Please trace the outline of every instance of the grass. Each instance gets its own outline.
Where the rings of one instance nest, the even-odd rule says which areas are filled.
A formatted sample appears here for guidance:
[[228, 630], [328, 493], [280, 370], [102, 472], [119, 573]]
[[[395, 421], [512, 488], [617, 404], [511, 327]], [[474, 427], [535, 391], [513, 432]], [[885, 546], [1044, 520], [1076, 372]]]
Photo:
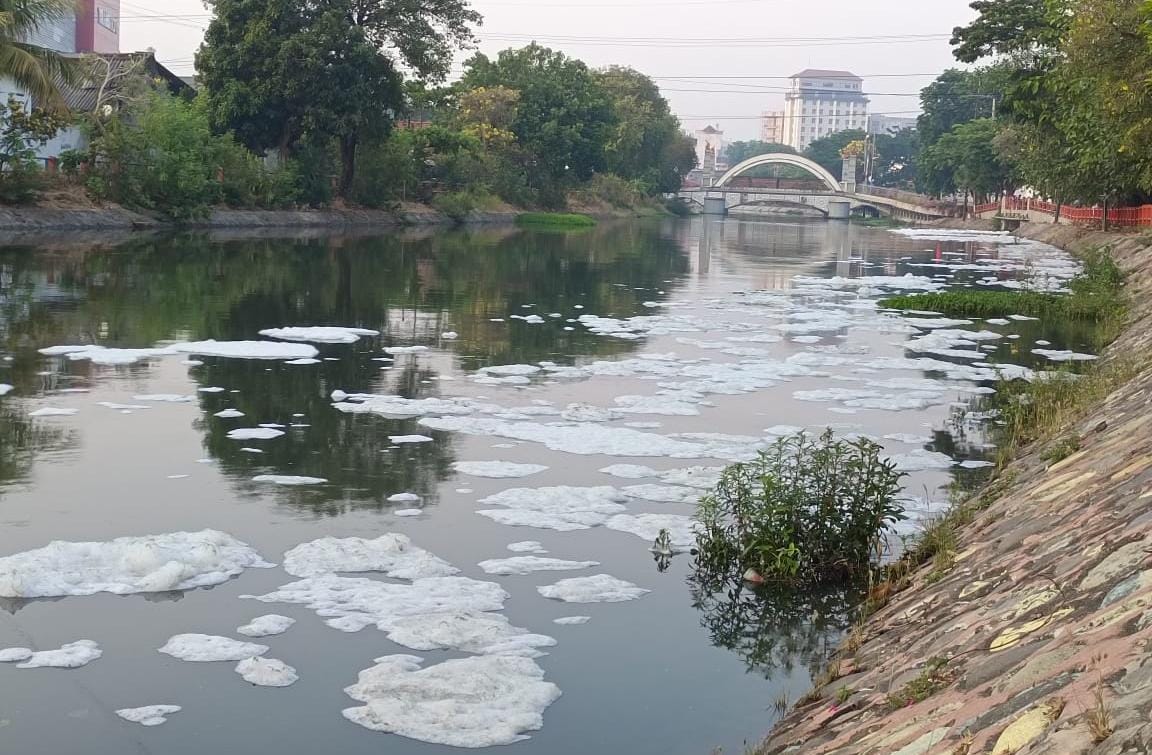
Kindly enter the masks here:
[[1104, 697], [1103, 681], [1098, 681], [1094, 689], [1093, 706], [1087, 713], [1087, 722], [1094, 741], [1097, 745], [1104, 741], [1113, 734], [1114, 730], [1111, 709]]
[[857, 226], [873, 228], [899, 228], [906, 227], [907, 224], [898, 220], [888, 217], [866, 218], [858, 218], [854, 217], [850, 219], [852, 224]]
[[949, 664], [946, 659], [938, 657], [932, 657], [921, 674], [904, 685], [899, 691], [888, 695], [888, 704], [890, 709], [895, 710], [915, 704], [927, 699], [952, 683], [957, 676], [957, 670], [949, 668]]
[[1099, 339], [1103, 344], [1114, 340], [1122, 328], [1126, 311], [1126, 302], [1123, 293], [1123, 274], [1111, 257], [1107, 249], [1098, 249], [1081, 254], [1082, 273], [1069, 282], [1067, 294], [1048, 293], [1036, 291], [966, 290], [946, 291], [890, 297], [879, 302], [880, 306], [892, 309], [932, 311], [955, 317], [1000, 317], [1015, 314], [1051, 319], [1064, 319], [1095, 322], [1099, 329]]
[[516, 219], [517, 224], [524, 226], [539, 227], [580, 228], [591, 227], [597, 225], [597, 221], [593, 218], [586, 215], [571, 213], [528, 212], [519, 215]]

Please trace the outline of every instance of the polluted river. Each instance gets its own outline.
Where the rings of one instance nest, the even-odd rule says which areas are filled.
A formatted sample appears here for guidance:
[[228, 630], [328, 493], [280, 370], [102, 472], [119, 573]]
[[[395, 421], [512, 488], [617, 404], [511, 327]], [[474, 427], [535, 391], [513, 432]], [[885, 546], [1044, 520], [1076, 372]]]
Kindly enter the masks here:
[[[739, 752], [809, 688], [813, 670], [837, 641], [856, 594], [783, 597], [737, 584], [705, 585], [692, 577], [693, 509], [724, 468], [801, 429], [870, 437], [904, 472], [905, 534], [948, 502], [950, 488], [977, 482], [995, 457], [977, 413], [966, 413], [997, 381], [1092, 358], [1086, 335], [1067, 325], [1018, 316], [973, 321], [877, 307], [883, 296], [959, 287], [1060, 288], [1079, 268], [1059, 250], [1005, 235], [935, 230], [895, 231], [833, 223], [696, 219], [613, 222], [582, 232], [552, 233], [500, 228], [365, 235], [204, 235], [8, 240], [0, 254], [0, 747], [3, 753], [430, 753], [512, 744], [515, 752], [559, 754]], [[651, 547], [663, 529], [677, 555], [657, 557]]]

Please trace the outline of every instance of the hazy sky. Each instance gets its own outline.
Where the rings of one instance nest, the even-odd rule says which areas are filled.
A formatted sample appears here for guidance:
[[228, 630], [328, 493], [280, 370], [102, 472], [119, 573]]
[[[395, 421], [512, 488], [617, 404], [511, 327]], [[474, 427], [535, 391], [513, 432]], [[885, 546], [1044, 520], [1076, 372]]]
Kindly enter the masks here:
[[[807, 67], [849, 70], [866, 78], [865, 87], [872, 96], [871, 112], [915, 114], [918, 98], [899, 94], [916, 93], [944, 68], [954, 65], [947, 39], [953, 27], [968, 22], [974, 15], [964, 0], [588, 0], [474, 0], [473, 5], [486, 19], [479, 31], [479, 50], [489, 53], [535, 40], [595, 65], [626, 64], [655, 78], [687, 128], [718, 123], [729, 140], [758, 138], [760, 112], [782, 108], [785, 77]], [[158, 58], [179, 74], [193, 73], [193, 56], [210, 17], [201, 0], [122, 0], [122, 51], [156, 48]]]

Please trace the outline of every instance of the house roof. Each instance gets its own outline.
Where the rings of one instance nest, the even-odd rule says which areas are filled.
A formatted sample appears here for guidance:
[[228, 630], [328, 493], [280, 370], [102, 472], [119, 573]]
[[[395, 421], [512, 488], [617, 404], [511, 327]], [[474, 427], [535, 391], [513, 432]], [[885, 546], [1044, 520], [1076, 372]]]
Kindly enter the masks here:
[[829, 78], [845, 80], [860, 81], [864, 80], [849, 71], [818, 69], [806, 69], [790, 77], [791, 79], [802, 78]]
[[180, 77], [156, 61], [154, 52], [141, 52], [87, 55], [71, 55], [67, 56], [82, 61], [94, 58], [102, 59], [109, 64], [108, 69], [94, 63], [72, 82], [57, 74], [56, 83], [69, 109], [78, 112], [90, 112], [96, 108], [101, 86], [106, 79], [110, 87], [115, 88], [121, 85], [135, 69], [157, 82], [173, 94], [192, 94], [195, 90]]
[[701, 131], [706, 134], [718, 134], [723, 132], [717, 130], [714, 126], [709, 125]]

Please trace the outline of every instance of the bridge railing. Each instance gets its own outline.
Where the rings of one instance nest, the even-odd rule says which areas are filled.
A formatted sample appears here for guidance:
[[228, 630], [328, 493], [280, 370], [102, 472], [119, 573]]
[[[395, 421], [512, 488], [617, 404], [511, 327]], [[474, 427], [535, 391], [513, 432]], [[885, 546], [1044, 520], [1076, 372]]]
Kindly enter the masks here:
[[862, 184], [857, 186], [857, 194], [874, 196], [880, 198], [885, 198], [923, 207], [930, 208], [943, 214], [959, 215], [962, 211], [962, 206], [953, 201], [942, 200], [913, 192], [897, 189]]
[[[1007, 197], [1003, 203], [995, 202], [976, 206], [974, 210], [977, 214], [998, 213], [1002, 210], [1010, 212], [1039, 213], [1055, 217], [1058, 208], [1057, 204], [1043, 200], [1018, 197]], [[1152, 226], [1152, 205], [1144, 205], [1129, 207], [1108, 207], [1107, 218], [1108, 225], [1116, 227], [1141, 227]], [[1104, 209], [1098, 206], [1090, 207], [1059, 205], [1059, 216], [1071, 223], [1093, 226], [1102, 225], [1104, 218]]]

